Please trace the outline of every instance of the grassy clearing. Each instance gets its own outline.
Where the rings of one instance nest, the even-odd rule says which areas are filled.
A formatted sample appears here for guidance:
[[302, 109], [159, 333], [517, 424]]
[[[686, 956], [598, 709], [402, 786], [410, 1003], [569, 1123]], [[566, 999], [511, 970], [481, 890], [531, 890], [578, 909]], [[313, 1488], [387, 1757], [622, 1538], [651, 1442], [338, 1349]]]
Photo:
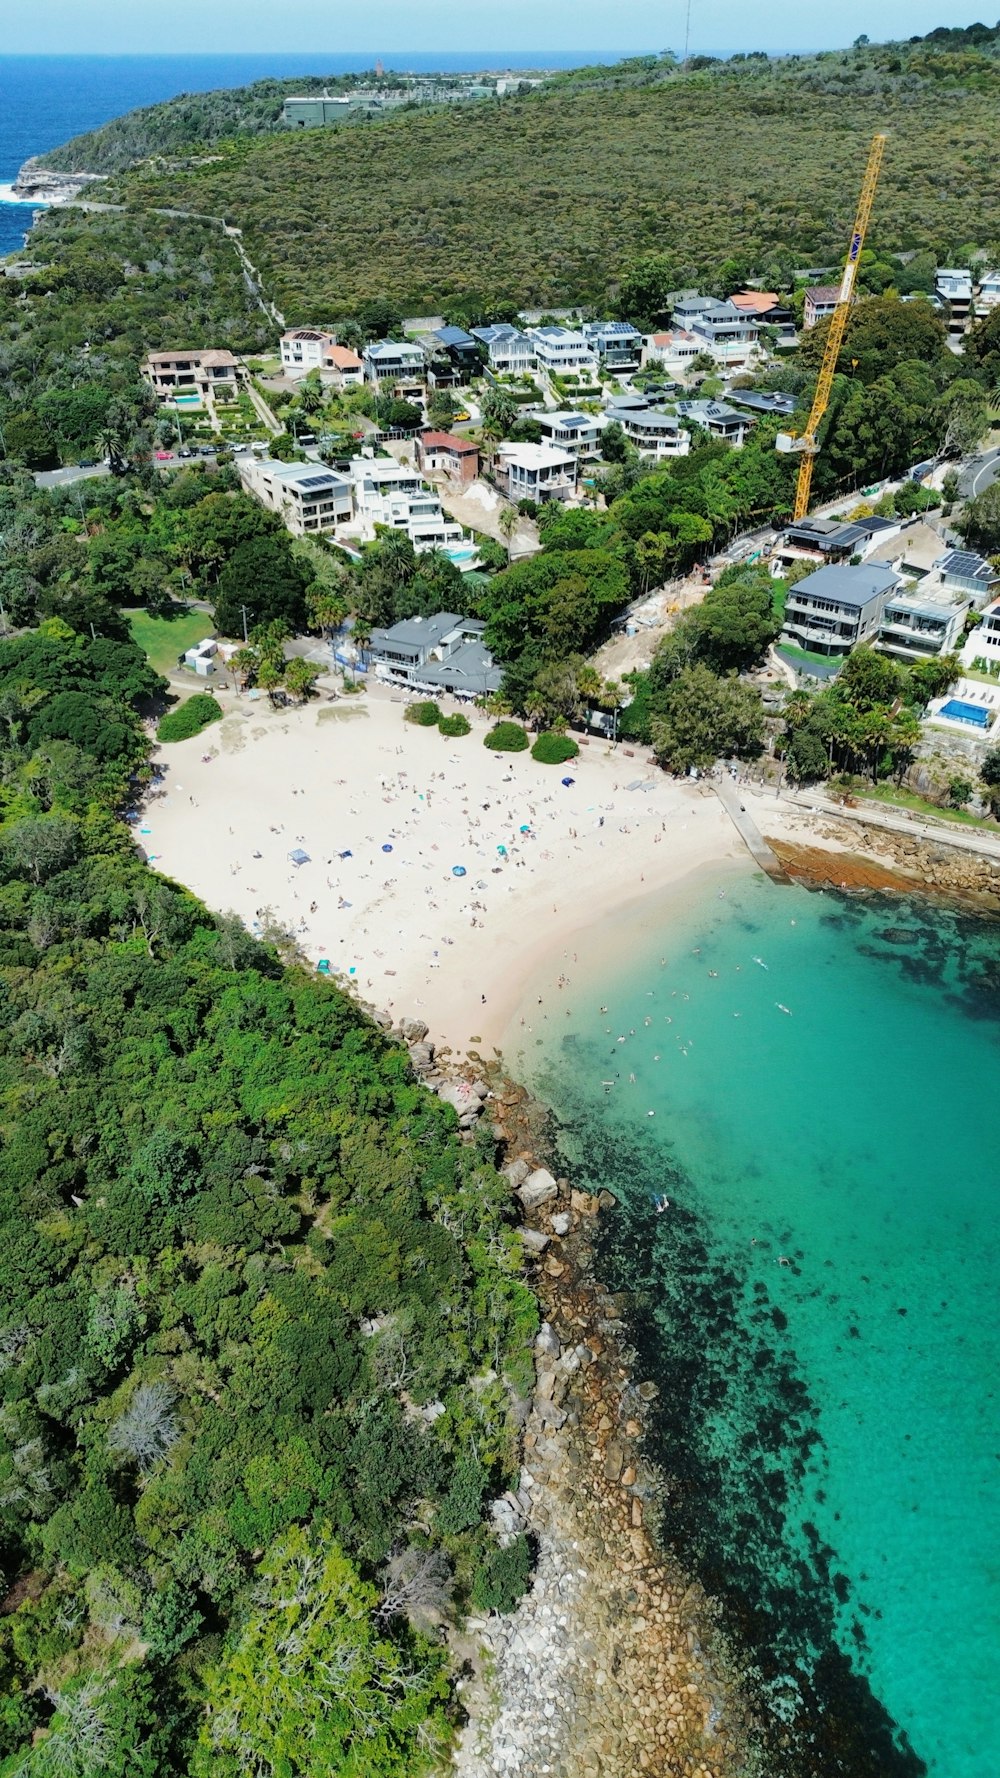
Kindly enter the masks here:
[[146, 654], [151, 666], [160, 673], [167, 674], [176, 670], [178, 657], [205, 637], [214, 633], [210, 614], [200, 611], [183, 611], [173, 617], [152, 616], [144, 610], [136, 610], [127, 614], [133, 638]]
[[880, 785], [876, 787], [853, 791], [854, 795], [866, 801], [876, 801], [891, 807], [901, 807], [925, 816], [947, 820], [955, 823], [996, 833], [998, 829], [995, 820], [977, 816], [964, 809], [957, 810], [940, 806], [915, 793], [900, 789], [894, 786]]

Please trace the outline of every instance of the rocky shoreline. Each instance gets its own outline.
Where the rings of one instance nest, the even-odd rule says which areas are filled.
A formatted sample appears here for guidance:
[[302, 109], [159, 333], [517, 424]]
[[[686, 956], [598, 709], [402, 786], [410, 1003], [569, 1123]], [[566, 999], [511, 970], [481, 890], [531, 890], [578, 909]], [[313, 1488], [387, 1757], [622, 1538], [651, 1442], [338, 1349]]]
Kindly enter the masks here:
[[804, 883], [849, 890], [879, 890], [930, 896], [954, 902], [972, 911], [1000, 915], [1000, 860], [947, 845], [878, 829], [860, 833], [856, 824], [831, 818], [817, 823], [815, 836], [826, 845], [793, 842], [777, 839], [769, 842], [789, 876]]
[[518, 1085], [492, 1081], [494, 1131], [509, 1157], [503, 1169], [520, 1210], [526, 1252], [536, 1257], [533, 1284], [545, 1318], [536, 1342], [536, 1380], [523, 1435], [519, 1488], [493, 1505], [500, 1538], [528, 1532], [538, 1553], [531, 1588], [512, 1615], [468, 1622], [462, 1642], [474, 1674], [462, 1691], [469, 1720], [454, 1757], [460, 1778], [632, 1778], [638, 1771], [659, 1778], [730, 1778], [744, 1769], [755, 1724], [708, 1598], [655, 1544], [661, 1499], [660, 1478], [641, 1456], [646, 1414], [658, 1391], [653, 1380], [636, 1380], [619, 1307], [592, 1275], [591, 1254], [595, 1218], [615, 1204], [609, 1192], [593, 1198], [537, 1163], [544, 1149], [543, 1114]]

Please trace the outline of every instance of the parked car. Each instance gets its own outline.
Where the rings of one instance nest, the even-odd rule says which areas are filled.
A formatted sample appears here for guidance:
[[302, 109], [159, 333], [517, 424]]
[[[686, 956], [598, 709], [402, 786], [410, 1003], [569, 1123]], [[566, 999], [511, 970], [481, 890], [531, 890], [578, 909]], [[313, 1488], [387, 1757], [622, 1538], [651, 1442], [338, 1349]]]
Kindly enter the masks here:
[[160, 450], [156, 452], [156, 457], [158, 461], [163, 461], [172, 460], [174, 453], [168, 450]]
[[203, 445], [199, 447], [199, 454], [203, 456], [214, 456], [215, 454], [216, 447], [212, 445]]
[[178, 450], [176, 454], [179, 459], [190, 459], [196, 454], [190, 447], [183, 447]]

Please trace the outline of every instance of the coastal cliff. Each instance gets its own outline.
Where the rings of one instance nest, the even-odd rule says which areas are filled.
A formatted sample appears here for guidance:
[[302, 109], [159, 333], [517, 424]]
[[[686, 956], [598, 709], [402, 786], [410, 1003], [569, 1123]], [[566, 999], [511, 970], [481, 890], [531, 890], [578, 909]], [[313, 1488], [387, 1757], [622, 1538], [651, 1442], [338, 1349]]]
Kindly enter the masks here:
[[21, 201], [57, 205], [72, 202], [81, 196], [90, 185], [103, 179], [103, 175], [88, 173], [71, 173], [53, 172], [39, 165], [37, 157], [32, 157], [22, 165], [11, 188], [13, 197]]

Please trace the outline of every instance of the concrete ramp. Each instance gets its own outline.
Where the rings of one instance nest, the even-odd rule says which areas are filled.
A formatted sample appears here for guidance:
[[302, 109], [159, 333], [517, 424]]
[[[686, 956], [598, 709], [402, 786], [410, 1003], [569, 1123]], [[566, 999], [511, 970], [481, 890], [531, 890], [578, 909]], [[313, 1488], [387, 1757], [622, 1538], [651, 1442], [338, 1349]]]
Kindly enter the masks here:
[[791, 879], [743, 804], [738, 789], [727, 774], [721, 777], [710, 780], [711, 786], [755, 860], [773, 881], [780, 884], [789, 884]]

